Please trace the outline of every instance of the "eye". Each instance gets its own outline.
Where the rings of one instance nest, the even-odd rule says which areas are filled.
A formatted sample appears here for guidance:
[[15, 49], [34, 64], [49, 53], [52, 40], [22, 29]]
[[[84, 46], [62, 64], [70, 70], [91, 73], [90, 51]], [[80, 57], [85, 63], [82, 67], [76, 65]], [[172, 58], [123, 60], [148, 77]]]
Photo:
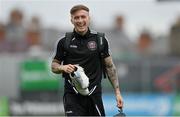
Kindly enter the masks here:
[[75, 21], [76, 20], [80, 17], [74, 17]]
[[83, 19], [87, 17], [84, 15], [80, 17], [83, 18]]

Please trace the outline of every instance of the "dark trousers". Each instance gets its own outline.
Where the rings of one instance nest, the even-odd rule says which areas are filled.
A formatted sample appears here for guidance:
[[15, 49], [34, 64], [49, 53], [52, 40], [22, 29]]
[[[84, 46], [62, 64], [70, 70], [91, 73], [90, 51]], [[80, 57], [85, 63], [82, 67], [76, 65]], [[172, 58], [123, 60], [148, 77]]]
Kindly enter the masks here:
[[105, 113], [102, 100], [102, 96], [101, 93], [92, 94], [91, 96], [83, 96], [79, 94], [69, 93], [65, 93], [64, 96], [63, 101], [64, 99], [64, 105], [65, 115], [68, 116], [105, 116]]

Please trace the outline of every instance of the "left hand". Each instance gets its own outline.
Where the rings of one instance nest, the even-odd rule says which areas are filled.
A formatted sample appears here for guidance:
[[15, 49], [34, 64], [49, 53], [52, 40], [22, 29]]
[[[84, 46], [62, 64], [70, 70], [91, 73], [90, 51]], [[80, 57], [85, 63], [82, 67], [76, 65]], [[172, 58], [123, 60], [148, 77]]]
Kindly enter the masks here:
[[121, 95], [119, 94], [116, 95], [117, 107], [121, 109], [123, 108], [123, 99]]

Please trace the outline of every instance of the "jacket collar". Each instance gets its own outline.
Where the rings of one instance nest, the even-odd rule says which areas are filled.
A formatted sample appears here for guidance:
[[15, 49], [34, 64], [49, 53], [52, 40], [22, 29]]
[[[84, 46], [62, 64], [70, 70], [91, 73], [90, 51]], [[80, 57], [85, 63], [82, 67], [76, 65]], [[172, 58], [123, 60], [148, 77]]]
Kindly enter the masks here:
[[75, 37], [78, 38], [85, 38], [89, 37], [90, 31], [89, 27], [88, 30], [85, 35], [81, 35], [75, 31], [75, 28], [73, 31]]

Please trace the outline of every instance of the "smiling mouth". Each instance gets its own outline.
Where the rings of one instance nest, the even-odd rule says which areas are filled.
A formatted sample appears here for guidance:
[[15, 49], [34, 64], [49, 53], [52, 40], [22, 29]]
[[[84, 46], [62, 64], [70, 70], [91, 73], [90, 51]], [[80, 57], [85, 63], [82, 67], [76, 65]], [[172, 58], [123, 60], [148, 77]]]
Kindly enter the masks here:
[[86, 26], [85, 24], [81, 24], [77, 25], [78, 27], [82, 28]]
[[86, 26], [77, 26], [81, 29], [82, 29]]

